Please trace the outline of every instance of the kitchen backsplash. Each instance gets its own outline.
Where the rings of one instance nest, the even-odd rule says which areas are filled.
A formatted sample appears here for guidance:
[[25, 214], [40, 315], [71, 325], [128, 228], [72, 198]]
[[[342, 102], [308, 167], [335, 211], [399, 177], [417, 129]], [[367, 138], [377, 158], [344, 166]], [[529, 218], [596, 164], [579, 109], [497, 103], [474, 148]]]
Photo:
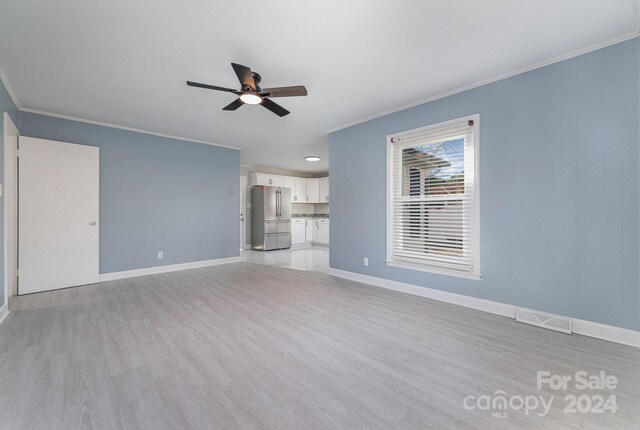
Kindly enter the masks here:
[[303, 215], [307, 216], [312, 215], [327, 215], [328, 218], [329, 210], [329, 204], [327, 203], [314, 204], [306, 203], [291, 203], [292, 210], [292, 214]]
[[314, 213], [314, 206], [313, 204], [293, 203], [293, 201], [291, 205], [292, 209], [292, 213]]
[[329, 203], [321, 203], [319, 204], [314, 204], [314, 214], [329, 214], [329, 207], [330, 207]]

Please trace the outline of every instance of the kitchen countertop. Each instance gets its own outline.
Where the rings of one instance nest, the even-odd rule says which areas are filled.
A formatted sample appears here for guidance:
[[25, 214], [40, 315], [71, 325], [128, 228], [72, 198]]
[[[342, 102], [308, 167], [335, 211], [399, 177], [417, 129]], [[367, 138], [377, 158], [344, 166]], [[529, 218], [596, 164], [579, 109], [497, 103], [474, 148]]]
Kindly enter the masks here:
[[292, 218], [320, 218], [327, 219], [329, 218], [329, 214], [292, 214]]

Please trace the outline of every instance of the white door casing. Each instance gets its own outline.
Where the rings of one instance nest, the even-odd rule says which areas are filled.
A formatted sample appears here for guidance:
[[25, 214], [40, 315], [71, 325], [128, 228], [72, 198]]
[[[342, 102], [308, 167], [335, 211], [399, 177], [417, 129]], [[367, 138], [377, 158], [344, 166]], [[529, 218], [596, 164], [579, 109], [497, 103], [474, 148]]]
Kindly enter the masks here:
[[5, 269], [4, 282], [4, 303], [7, 303], [8, 297], [17, 295], [17, 268], [18, 266], [17, 243], [17, 152], [19, 132], [8, 114], [4, 112], [4, 179], [3, 183], [4, 213], [4, 265]]
[[247, 201], [246, 197], [247, 187], [247, 176], [240, 176], [240, 193], [239, 191], [240, 200], [239, 205], [240, 203], [240, 236], [239, 234], [240, 242], [240, 251], [244, 250], [246, 242], [246, 218]]
[[25, 137], [21, 137], [19, 156], [19, 293], [24, 294], [99, 282], [99, 148], [89, 146]]

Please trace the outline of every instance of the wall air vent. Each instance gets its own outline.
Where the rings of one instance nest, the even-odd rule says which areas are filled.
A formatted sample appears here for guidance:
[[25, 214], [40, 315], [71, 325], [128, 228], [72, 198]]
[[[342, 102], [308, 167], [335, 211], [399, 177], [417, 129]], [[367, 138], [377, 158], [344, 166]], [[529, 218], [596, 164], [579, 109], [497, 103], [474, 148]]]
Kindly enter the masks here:
[[571, 319], [528, 309], [522, 308], [517, 308], [516, 313], [516, 321], [564, 333], [568, 334], [572, 334]]

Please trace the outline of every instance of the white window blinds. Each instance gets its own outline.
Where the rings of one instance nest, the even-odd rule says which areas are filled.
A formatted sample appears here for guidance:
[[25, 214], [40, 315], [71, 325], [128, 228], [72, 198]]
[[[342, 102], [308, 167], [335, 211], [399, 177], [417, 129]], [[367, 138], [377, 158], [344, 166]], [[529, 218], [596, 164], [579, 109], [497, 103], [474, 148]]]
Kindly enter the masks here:
[[392, 136], [389, 140], [389, 183], [387, 249], [387, 262], [391, 265], [406, 266], [439, 273], [468, 275], [479, 278], [477, 180], [476, 157], [476, 133], [479, 117], [474, 116]]

